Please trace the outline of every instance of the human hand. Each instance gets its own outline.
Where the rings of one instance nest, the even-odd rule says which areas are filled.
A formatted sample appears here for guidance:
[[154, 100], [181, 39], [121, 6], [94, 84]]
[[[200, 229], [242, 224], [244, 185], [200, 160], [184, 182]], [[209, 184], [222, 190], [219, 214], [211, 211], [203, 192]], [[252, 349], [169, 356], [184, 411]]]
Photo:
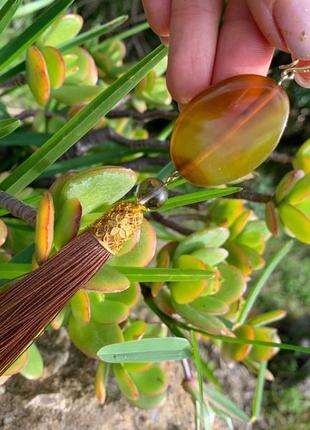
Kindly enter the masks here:
[[[167, 75], [167, 81], [168, 87], [174, 99], [183, 105], [212, 84], [234, 75], [251, 73], [263, 75], [267, 74], [275, 48], [290, 52], [294, 58], [310, 61], [310, 0], [229, 0], [224, 17], [223, 26], [219, 29], [224, 0], [142, 0], [147, 18], [152, 28], [160, 37], [163, 43], [169, 44], [169, 57]], [[299, 83], [307, 86], [306, 79], [300, 79]]]

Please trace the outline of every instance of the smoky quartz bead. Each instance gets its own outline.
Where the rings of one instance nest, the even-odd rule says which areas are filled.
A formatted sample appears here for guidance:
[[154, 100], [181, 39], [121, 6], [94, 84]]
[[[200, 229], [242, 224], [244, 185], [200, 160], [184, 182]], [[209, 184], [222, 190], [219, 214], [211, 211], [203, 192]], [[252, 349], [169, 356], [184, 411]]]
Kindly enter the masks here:
[[137, 186], [136, 195], [138, 202], [142, 204], [149, 209], [157, 209], [163, 205], [166, 201], [168, 197], [168, 191], [166, 186], [164, 182], [157, 178], [148, 178], [144, 180]]

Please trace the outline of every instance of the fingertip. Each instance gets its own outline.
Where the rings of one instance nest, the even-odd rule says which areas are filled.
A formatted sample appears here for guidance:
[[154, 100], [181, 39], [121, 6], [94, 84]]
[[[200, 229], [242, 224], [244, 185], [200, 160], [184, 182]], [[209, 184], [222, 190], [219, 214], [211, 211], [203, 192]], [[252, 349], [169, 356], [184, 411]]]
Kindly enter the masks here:
[[158, 36], [163, 37], [169, 37], [170, 18], [171, 0], [142, 0], [143, 5], [146, 17], [152, 29]]

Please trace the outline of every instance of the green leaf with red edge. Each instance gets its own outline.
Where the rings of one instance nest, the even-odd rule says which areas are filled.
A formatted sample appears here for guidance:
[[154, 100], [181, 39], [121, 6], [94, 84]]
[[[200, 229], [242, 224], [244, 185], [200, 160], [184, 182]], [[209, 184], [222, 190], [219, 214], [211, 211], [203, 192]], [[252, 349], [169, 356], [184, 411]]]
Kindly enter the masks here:
[[105, 296], [107, 300], [116, 301], [124, 304], [130, 307], [131, 307], [137, 304], [141, 296], [141, 292], [139, 283], [133, 282], [132, 282], [129, 287], [125, 290], [120, 292], [113, 292], [105, 294]]
[[85, 324], [78, 321], [73, 317], [71, 317], [68, 325], [70, 337], [74, 345], [86, 355], [97, 360], [97, 351], [105, 345], [109, 345], [112, 343], [116, 343], [123, 342], [123, 335], [120, 327], [116, 324], [105, 325], [92, 321], [89, 323]]
[[51, 322], [50, 324], [53, 330], [59, 330], [60, 328], [63, 324], [69, 311], [69, 308], [67, 304], [56, 316]]
[[281, 220], [285, 227], [300, 241], [307, 244], [310, 244], [310, 218], [301, 211], [295, 207], [285, 203], [284, 203], [279, 206], [279, 212]]
[[28, 49], [26, 59], [26, 76], [27, 82], [30, 88], [32, 93], [36, 100], [40, 105], [45, 105], [49, 99], [50, 95], [50, 83], [47, 66], [44, 57], [41, 52], [36, 46], [33, 46]]
[[[253, 345], [246, 344], [242, 345], [240, 344], [236, 344], [225, 342], [223, 342], [221, 346], [221, 354], [226, 358], [231, 359], [237, 361], [241, 361], [245, 359], [248, 355]], [[250, 340], [254, 340], [254, 328], [249, 325], [243, 325], [233, 331], [236, 337], [241, 338], [249, 339]]]
[[27, 363], [29, 357], [29, 353], [27, 348], [27, 350], [21, 354], [9, 368], [5, 371], [3, 376], [10, 376], [18, 373], [24, 368]]
[[167, 378], [165, 372], [158, 365], [154, 365], [143, 372], [136, 372], [130, 374], [138, 390], [141, 395], [150, 397], [159, 395], [164, 393], [167, 389]]
[[235, 267], [229, 264], [222, 263], [218, 267], [221, 274], [222, 280], [221, 286], [219, 290], [213, 297], [218, 299], [229, 305], [237, 301], [241, 297], [244, 292], [246, 288], [246, 283], [245, 279], [240, 271]]
[[66, 83], [59, 88], [52, 90], [51, 94], [57, 101], [69, 106], [73, 106], [77, 105], [86, 104], [90, 102], [101, 93], [103, 89], [99, 86], [88, 85], [84, 84], [78, 85], [68, 84]]
[[54, 47], [50, 46], [45, 46], [41, 48], [41, 52], [44, 58], [46, 65], [48, 73], [50, 85], [51, 89], [56, 89], [62, 86], [64, 82], [66, 74], [66, 66], [62, 55], [58, 49]]
[[26, 364], [23, 368], [20, 373], [25, 377], [32, 380], [40, 378], [43, 374], [44, 369], [43, 360], [40, 352], [35, 344], [33, 343], [28, 349], [28, 360]]
[[67, 14], [58, 18], [41, 36], [37, 42], [41, 45], [58, 46], [71, 39], [75, 37], [80, 31], [83, 25], [83, 19], [80, 15], [74, 14]]
[[261, 314], [260, 314], [252, 318], [247, 321], [247, 324], [258, 327], [270, 324], [271, 323], [278, 321], [282, 319], [286, 316], [287, 312], [283, 310], [273, 310], [275, 311], [271, 311]]
[[290, 204], [294, 206], [299, 204], [306, 200], [310, 200], [310, 174], [307, 174], [296, 183], [288, 195], [286, 201]]
[[124, 339], [125, 341], [136, 340], [142, 338], [146, 330], [147, 326], [147, 324], [142, 320], [137, 320], [133, 322], [131, 322], [128, 326], [127, 325], [123, 331]]
[[131, 376], [121, 364], [113, 364], [113, 372], [116, 379], [118, 385], [123, 395], [127, 398], [131, 400], [138, 400], [139, 396], [139, 393], [137, 388]]
[[97, 291], [105, 293], [119, 293], [130, 288], [130, 283], [127, 277], [109, 265], [105, 265], [105, 266], [101, 268], [91, 280], [85, 285], [85, 289], [93, 291]]
[[252, 211], [248, 209], [244, 209], [240, 215], [236, 218], [230, 227], [230, 240], [232, 240], [235, 238], [242, 232], [253, 213]]
[[116, 256], [111, 259], [109, 264], [111, 264], [114, 266], [119, 266], [126, 267], [128, 266], [143, 267], [149, 264], [153, 257], [155, 252], [156, 246], [156, 234], [154, 229], [150, 223], [144, 219], [141, 228], [140, 239], [136, 246], [130, 252], [125, 255], [121, 256]]
[[128, 318], [129, 312], [129, 307], [124, 304], [120, 302], [110, 300], [104, 299], [106, 300], [99, 302], [93, 303], [95, 302], [91, 301], [91, 320], [98, 323], [105, 324], [120, 324]]
[[96, 397], [99, 403], [99, 404], [103, 405], [105, 403], [106, 397], [106, 386], [108, 381], [109, 366], [108, 364], [101, 361], [98, 364], [96, 371], [95, 380], [95, 391]]
[[[177, 245], [177, 242], [169, 242], [158, 252], [156, 261], [157, 265], [157, 267], [164, 268], [170, 268], [171, 258], [175, 249]], [[160, 282], [156, 282], [152, 284], [151, 288], [153, 297], [156, 297], [160, 290], [165, 284], [166, 283]]]
[[191, 306], [198, 311], [202, 313], [204, 313], [216, 315], [222, 315], [228, 312], [229, 308], [227, 304], [212, 296], [202, 296], [192, 302], [191, 301]]
[[[270, 360], [278, 351], [280, 349], [273, 347], [268, 347], [253, 345], [249, 355], [249, 359], [255, 361], [261, 362]], [[281, 343], [279, 338], [276, 333], [275, 329], [264, 327], [253, 327], [254, 333], [254, 340], [269, 342]]]
[[0, 219], [0, 247], [4, 244], [7, 238], [8, 232], [7, 226], [6, 225], [3, 220]]
[[66, 80], [66, 84], [70, 84], [79, 85], [81, 82], [85, 85], [89, 85], [93, 86], [96, 85], [98, 78], [98, 74], [95, 62], [92, 56], [84, 49], [80, 47], [76, 47], [67, 52], [70, 54], [77, 56], [77, 58], [73, 66], [77, 68], [77, 71], [69, 76]]
[[87, 323], [89, 322], [91, 317], [91, 313], [90, 300], [88, 294], [85, 289], [81, 289], [77, 292], [76, 292], [70, 301], [71, 310], [74, 317], [76, 319], [82, 322]]
[[47, 260], [52, 249], [53, 244], [54, 232], [54, 208], [52, 195], [48, 191], [44, 193], [37, 212], [36, 220], [35, 241], [35, 256], [38, 263], [40, 264]]
[[304, 176], [304, 172], [301, 170], [295, 170], [288, 172], [282, 179], [278, 185], [276, 191], [275, 196], [275, 200], [277, 204], [278, 204], [287, 197], [290, 192], [294, 187], [297, 182]]
[[[196, 280], [198, 281], [186, 282], [171, 282], [169, 286], [172, 296], [175, 301], [180, 304], [184, 304], [192, 302], [203, 294], [208, 284], [208, 280]], [[185, 254], [177, 258], [175, 262], [175, 268], [186, 269], [208, 270], [207, 266], [194, 256]]]
[[67, 199], [74, 198], [78, 198], [82, 206], [83, 211], [83, 215], [87, 214], [94, 211], [98, 208], [102, 206], [108, 207], [123, 197], [135, 185], [137, 176], [135, 172], [130, 169], [120, 167], [108, 166], [104, 166], [91, 169], [68, 177], [64, 183], [59, 185], [60, 190], [58, 190], [59, 199], [62, 203]]
[[205, 264], [209, 266], [215, 266], [222, 262], [226, 259], [228, 255], [228, 251], [226, 249], [222, 248], [200, 248], [191, 253], [191, 254], [200, 260]]
[[76, 198], [72, 198], [65, 201], [57, 218], [54, 235], [54, 245], [58, 251], [60, 249], [65, 245], [77, 235], [79, 230], [82, 213], [82, 207], [79, 200]]

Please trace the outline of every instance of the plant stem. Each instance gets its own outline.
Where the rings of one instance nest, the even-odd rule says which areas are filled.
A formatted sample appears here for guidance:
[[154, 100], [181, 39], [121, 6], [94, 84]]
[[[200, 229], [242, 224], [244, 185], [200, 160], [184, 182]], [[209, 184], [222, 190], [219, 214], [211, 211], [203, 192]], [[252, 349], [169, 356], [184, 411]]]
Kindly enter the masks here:
[[263, 396], [264, 387], [265, 379], [265, 375], [267, 367], [267, 362], [262, 362], [260, 366], [259, 372], [256, 385], [253, 401], [252, 408], [252, 422], [258, 419], [260, 415], [262, 406]]
[[0, 207], [5, 209], [14, 216], [23, 220], [29, 224], [35, 227], [36, 219], [36, 210], [30, 206], [25, 204], [21, 201], [17, 199], [9, 194], [5, 192], [0, 190]]
[[235, 328], [243, 324], [244, 324], [257, 298], [265, 284], [277, 266], [281, 261], [288, 253], [291, 249], [293, 245], [293, 240], [290, 240], [283, 245], [280, 249], [273, 257], [267, 265], [256, 282], [253, 286], [250, 291], [239, 315], [236, 323]]
[[186, 227], [180, 225], [169, 218], [165, 217], [160, 214], [156, 212], [154, 212], [150, 214], [151, 219], [152, 219], [157, 222], [168, 228], [173, 230], [181, 234], [186, 235], [193, 233], [193, 230]]

